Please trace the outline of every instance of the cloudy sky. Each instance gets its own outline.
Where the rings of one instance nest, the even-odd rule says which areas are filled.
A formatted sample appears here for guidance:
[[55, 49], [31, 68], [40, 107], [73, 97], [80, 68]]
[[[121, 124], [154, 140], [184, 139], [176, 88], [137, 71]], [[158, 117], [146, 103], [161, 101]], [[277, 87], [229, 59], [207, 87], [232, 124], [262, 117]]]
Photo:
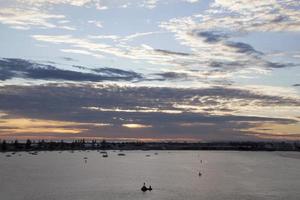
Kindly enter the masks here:
[[85, 138], [129, 140], [141, 139], [146, 141], [161, 140], [209, 141], [214, 140], [300, 140], [300, 1], [290, 0], [0, 0], [0, 138], [5, 139], [68, 139]]

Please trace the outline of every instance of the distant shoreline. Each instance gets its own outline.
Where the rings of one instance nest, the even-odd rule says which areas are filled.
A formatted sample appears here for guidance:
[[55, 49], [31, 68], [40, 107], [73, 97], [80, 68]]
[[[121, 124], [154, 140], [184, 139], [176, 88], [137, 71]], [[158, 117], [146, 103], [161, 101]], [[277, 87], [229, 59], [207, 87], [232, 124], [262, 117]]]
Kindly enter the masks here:
[[83, 140], [78, 140], [71, 142], [66, 142], [62, 141], [58, 142], [48, 141], [34, 141], [28, 140], [24, 142], [12, 141], [11, 142], [1, 141], [0, 146], [0, 152], [28, 151], [53, 151], [76, 150], [199, 150], [206, 151], [204, 150], [241, 151], [300, 151], [300, 141], [294, 142], [283, 141], [281, 142], [199, 142], [195, 143], [179, 142], [117, 142], [97, 141], [95, 140], [87, 142]]

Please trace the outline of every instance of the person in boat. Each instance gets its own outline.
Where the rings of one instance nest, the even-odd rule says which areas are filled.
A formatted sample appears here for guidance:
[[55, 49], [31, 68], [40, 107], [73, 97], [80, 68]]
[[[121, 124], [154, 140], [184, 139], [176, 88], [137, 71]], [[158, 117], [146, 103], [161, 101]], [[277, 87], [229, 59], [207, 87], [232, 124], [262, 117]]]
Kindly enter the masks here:
[[152, 190], [151, 184], [148, 189], [149, 191], [153, 191]]
[[202, 176], [202, 174], [203, 173], [199, 172], [199, 176]]
[[144, 183], [141, 189], [143, 192], [147, 191], [148, 190], [146, 186], [145, 187], [145, 183]]

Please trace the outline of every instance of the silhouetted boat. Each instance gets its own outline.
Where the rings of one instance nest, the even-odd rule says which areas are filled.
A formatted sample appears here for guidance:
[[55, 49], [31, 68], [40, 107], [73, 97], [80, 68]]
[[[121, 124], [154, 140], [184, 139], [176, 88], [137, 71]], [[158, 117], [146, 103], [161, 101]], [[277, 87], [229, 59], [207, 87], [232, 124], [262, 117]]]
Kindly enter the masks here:
[[119, 153], [118, 156], [124, 156], [127, 155], [123, 153]]
[[103, 154], [102, 157], [108, 157], [108, 154]]
[[141, 189], [144, 193], [145, 192], [149, 189], [145, 186], [145, 183], [144, 183]]
[[145, 185], [145, 183], [144, 183], [141, 189], [144, 193], [145, 192], [148, 190], [148, 191], [152, 191], [152, 189], [151, 184], [148, 189]]

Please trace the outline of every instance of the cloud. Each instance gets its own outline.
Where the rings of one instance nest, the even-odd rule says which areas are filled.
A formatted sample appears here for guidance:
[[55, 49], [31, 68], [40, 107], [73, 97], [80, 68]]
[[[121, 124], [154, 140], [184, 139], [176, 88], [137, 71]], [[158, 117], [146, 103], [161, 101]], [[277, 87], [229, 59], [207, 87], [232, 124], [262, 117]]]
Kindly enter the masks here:
[[[175, 38], [180, 44], [190, 48], [191, 52], [189, 58], [178, 58], [171, 61], [171, 63], [175, 63], [185, 68], [187, 71], [196, 69], [209, 76], [207, 77], [225, 77], [229, 78], [241, 75], [265, 74], [266, 73], [273, 69], [279, 68], [292, 67], [300, 64], [297, 63], [279, 62], [273, 61], [263, 52], [257, 50], [250, 44], [243, 42], [235, 41], [235, 37], [243, 34], [235, 30], [221, 29], [213, 29], [205, 24], [205, 20], [199, 18], [194, 16], [189, 17], [174, 18], [166, 22], [161, 22], [160, 27], [175, 34]], [[210, 13], [206, 13], [210, 17], [212, 17]], [[218, 67], [218, 71], [214, 69]]]
[[122, 124], [123, 127], [130, 128], [135, 128], [133, 129], [138, 128], [146, 128], [153, 127], [151, 125], [137, 124]]
[[130, 58], [134, 56], [132, 56], [127, 54], [126, 51], [120, 48], [114, 47], [110, 45], [102, 43], [98, 43], [91, 41], [87, 39], [80, 38], [76, 38], [70, 35], [33, 35], [32, 37], [37, 40], [40, 41], [52, 43], [57, 44], [64, 44], [69, 45], [74, 49], [75, 47], [75, 50], [62, 50], [65, 52], [80, 53], [88, 55], [92, 55], [97, 57], [101, 57], [103, 53], [108, 54], [110, 54], [121, 57], [125, 57]]
[[[240, 73], [245, 75], [254, 73], [259, 74], [266, 73], [271, 69], [295, 66], [293, 63], [280, 63], [267, 60], [262, 52], [258, 51], [249, 44], [241, 42], [237, 42], [230, 40], [230, 35], [216, 31], [200, 31], [192, 26], [187, 26], [183, 24], [187, 22], [175, 21], [160, 25], [168, 30], [174, 31], [176, 37], [182, 44], [190, 47], [190, 52], [179, 52], [162, 49], [156, 49], [144, 44], [137, 46], [132, 46], [124, 42], [134, 38], [154, 33], [153, 32], [139, 33], [123, 37], [114, 35], [107, 35], [89, 36], [89, 39], [83, 38], [77, 38], [70, 35], [33, 35], [32, 37], [38, 41], [49, 42], [55, 44], [64, 44], [69, 46], [68, 49], [61, 49], [61, 51], [71, 53], [77, 53], [92, 56], [98, 58], [103, 58], [106, 54], [131, 60], [136, 60], [145, 61], [150, 64], [164, 66], [170, 70], [170, 67], [177, 67], [172, 70], [181, 70], [181, 72], [189, 74], [190, 71], [198, 70], [198, 73], [192, 76], [205, 77], [206, 79], [227, 78], [234, 77]], [[106, 41], [94, 41], [97, 40], [105, 40], [110, 38], [114, 43], [109, 45]], [[217, 65], [220, 70], [215, 70]], [[180, 26], [184, 26], [182, 31]], [[189, 24], [194, 23], [188, 21]]]
[[198, 0], [183, 0], [186, 2], [191, 3], [196, 3], [200, 1]]
[[66, 61], [75, 62], [79, 60], [69, 57], [62, 57], [60, 58]]
[[228, 38], [229, 38], [229, 34], [228, 36], [226, 33], [210, 31], [203, 31], [193, 30], [193, 33], [200, 37], [206, 38], [205, 39], [204, 41], [208, 43], [214, 43], [222, 41]]
[[190, 76], [188, 74], [184, 73], [168, 72], [163, 72], [165, 73], [160, 73], [154, 74], [161, 77], [157, 79], [153, 79], [156, 80], [160, 80], [164, 81], [167, 80], [182, 79], [186, 79]]
[[119, 69], [111, 68], [105, 68], [93, 69], [89, 71], [85, 72], [81, 72], [61, 69], [51, 65], [41, 64], [36, 62], [20, 59], [3, 58], [5, 59], [0, 60], [0, 80], [5, 80], [15, 78], [35, 79], [48, 80], [54, 80], [77, 81], [90, 81], [94, 82], [105, 81], [132, 81], [137, 80], [143, 77], [139, 74], [131, 71], [127, 71]]
[[99, 28], [103, 28], [102, 22], [94, 20], [89, 20], [88, 23], [92, 24]]
[[89, 35], [88, 38], [93, 39], [109, 39], [119, 43], [127, 43], [129, 41], [133, 40], [137, 38], [151, 35], [155, 34], [159, 34], [163, 32], [161, 32], [155, 31], [157, 32], [143, 32], [131, 34], [126, 36], [112, 35]]
[[162, 32], [158, 32], [158, 31], [156, 32], [147, 32], [135, 33], [121, 38], [120, 42], [121, 40], [121, 42], [128, 41], [141, 37], [155, 34], [159, 34]]
[[104, 56], [100, 54], [93, 53], [89, 51], [81, 49], [61, 49], [59, 50], [66, 53], [79, 54], [86, 55], [95, 57], [99, 59], [105, 58], [104, 57]]
[[21, 3], [27, 4], [33, 6], [42, 6], [52, 4], [67, 4], [75, 6], [83, 6], [89, 3], [93, 2], [93, 0], [17, 0]]
[[60, 28], [65, 29], [74, 30], [72, 27], [55, 25], [57, 24], [50, 22], [51, 20], [55, 20], [64, 19], [65, 17], [64, 15], [52, 14], [35, 9], [31, 9], [11, 8], [1, 8], [0, 11], [0, 22], [4, 24], [6, 24], [12, 27], [12, 28], [21, 29], [25, 29], [23, 30], [29, 29], [33, 27], [42, 28]]
[[189, 56], [192, 55], [188, 53], [178, 52], [167, 50], [159, 49], [155, 49], [155, 51], [164, 55], [172, 55], [185, 56]]
[[88, 37], [88, 38], [95, 39], [108, 39], [116, 41], [120, 38], [120, 36], [114, 35], [91, 35], [89, 36]]
[[[194, 58], [187, 58], [187, 54], [179, 52], [174, 52], [165, 50], [155, 49], [147, 45], [134, 46], [130, 46], [125, 44], [121, 44], [111, 45], [83, 38], [77, 38], [70, 35], [33, 35], [32, 37], [38, 41], [47, 42], [55, 44], [63, 44], [70, 45], [71, 49], [63, 49], [62, 51], [66, 52], [75, 53], [81, 53], [87, 55], [91, 55], [96, 57], [100, 57], [104, 54], [108, 54], [116, 56], [133, 60], [144, 60], [150, 63], [155, 64], [176, 65], [181, 66], [173, 60], [179, 59], [190, 60]], [[97, 36], [96, 40], [97, 39], [116, 39], [119, 37], [114, 37], [111, 35], [107, 36]]]
[[[284, 94], [281, 96], [269, 95], [253, 90], [230, 87], [213, 87], [193, 89], [154, 87], [136, 87], [101, 84], [50, 84], [46, 85], [26, 86], [0, 86], [0, 109], [7, 120], [20, 118], [77, 123], [64, 128], [68, 130], [81, 129], [75, 136], [79, 137], [104, 137], [113, 138], [117, 137], [128, 138], [142, 138], [146, 137], [157, 138], [189, 138], [209, 140], [226, 140], [257, 139], [255, 134], [259, 133], [252, 128], [259, 127], [262, 123], [275, 124], [281, 124], [281, 128], [286, 125], [291, 126], [299, 121], [299, 112], [296, 108], [300, 105], [299, 97], [289, 97]], [[109, 124], [109, 126], [99, 126], [95, 124]], [[130, 127], [124, 127], [124, 124], [134, 124]]]
[[158, 3], [159, 3], [164, 1], [156, 0], [144, 0], [140, 1], [124, 0], [112, 0], [108, 1], [102, 0], [16, 0], [17, 3], [23, 5], [37, 7], [45, 7], [53, 5], [66, 5], [80, 7], [94, 8], [98, 10], [106, 10], [110, 8], [115, 8], [119, 7], [126, 8], [131, 6], [140, 7], [144, 7], [148, 9], [152, 9], [156, 7]]
[[254, 49], [251, 45], [241, 42], [228, 42], [226, 45], [235, 49], [236, 49], [236, 52], [239, 53], [257, 54], [262, 54], [262, 53]]
[[264, 1], [256, 0], [252, 1], [248, 0], [235, 0], [231, 1], [221, 0], [216, 0], [211, 6], [207, 13], [198, 17], [202, 18], [203, 25], [205, 24], [207, 28], [222, 28], [229, 29], [237, 31], [268, 31], [272, 32], [277, 31], [300, 31], [300, 15], [298, 11], [300, 3], [288, 0], [278, 0]]
[[159, 1], [160, 0], [144, 0], [142, 4], [140, 5], [143, 7], [145, 7], [151, 9], [155, 8], [157, 4]]

